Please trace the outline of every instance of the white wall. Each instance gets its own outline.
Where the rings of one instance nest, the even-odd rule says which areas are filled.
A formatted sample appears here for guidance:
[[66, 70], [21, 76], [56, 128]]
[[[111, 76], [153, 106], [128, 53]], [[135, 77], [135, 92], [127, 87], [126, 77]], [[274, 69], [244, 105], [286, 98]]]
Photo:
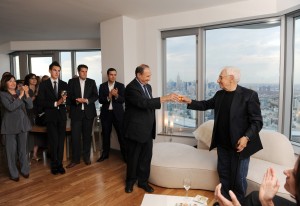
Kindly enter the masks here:
[[7, 71], [10, 71], [10, 65], [9, 56], [6, 54], [0, 54], [0, 77], [3, 75], [1, 74]]

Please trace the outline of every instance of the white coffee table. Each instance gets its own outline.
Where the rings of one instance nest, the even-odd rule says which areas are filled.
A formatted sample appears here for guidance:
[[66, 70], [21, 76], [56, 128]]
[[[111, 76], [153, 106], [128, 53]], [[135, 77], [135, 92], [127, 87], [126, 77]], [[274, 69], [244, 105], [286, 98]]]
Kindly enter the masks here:
[[[186, 203], [187, 201], [186, 197], [182, 196], [175, 196], [165, 195], [149, 194], [145, 194], [142, 202], [141, 206], [181, 206], [180, 203]], [[205, 205], [193, 201], [193, 197], [188, 197], [188, 206], [203, 206]]]

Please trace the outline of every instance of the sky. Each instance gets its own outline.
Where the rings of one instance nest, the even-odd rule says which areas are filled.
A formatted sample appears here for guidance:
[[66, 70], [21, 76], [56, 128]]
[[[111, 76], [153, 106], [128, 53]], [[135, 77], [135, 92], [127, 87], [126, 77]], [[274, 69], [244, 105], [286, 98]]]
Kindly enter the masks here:
[[[280, 26], [275, 26], [261, 29], [259, 28], [224, 28], [209, 30], [206, 31], [205, 49], [206, 63], [206, 74], [207, 82], [216, 82], [218, 74], [223, 66], [234, 66], [241, 69], [241, 83], [262, 83], [279, 84], [280, 50]], [[182, 37], [167, 38], [167, 80], [171, 80], [176, 81], [178, 73], [183, 81], [194, 81], [196, 78], [196, 36], [186, 36]], [[295, 75], [295, 81], [300, 83], [300, 19], [296, 20], [295, 41], [295, 67], [299, 75]]]

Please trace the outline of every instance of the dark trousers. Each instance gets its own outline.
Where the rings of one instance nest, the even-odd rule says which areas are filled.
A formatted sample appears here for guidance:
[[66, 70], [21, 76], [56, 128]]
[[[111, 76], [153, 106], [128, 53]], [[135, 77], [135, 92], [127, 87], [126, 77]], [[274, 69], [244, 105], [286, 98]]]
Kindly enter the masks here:
[[125, 142], [122, 129], [122, 121], [115, 117], [113, 111], [109, 111], [107, 116], [105, 116], [105, 118], [101, 119], [102, 130], [103, 138], [103, 156], [107, 157], [109, 156], [110, 146], [110, 138], [112, 129], [112, 125], [113, 125], [115, 129], [117, 134], [121, 152], [124, 159], [126, 159], [126, 151]]
[[242, 159], [240, 159], [238, 154], [235, 150], [231, 149], [227, 149], [222, 147], [218, 147], [217, 149], [218, 155], [218, 160], [217, 169], [219, 176], [220, 181], [222, 184], [222, 194], [228, 199], [230, 199], [229, 192], [229, 190], [232, 190], [235, 194], [240, 202], [242, 203], [246, 194], [247, 187], [247, 183], [246, 179], [248, 172], [248, 168], [250, 160], [250, 158]]
[[138, 184], [143, 185], [141, 184], [146, 184], [150, 175], [150, 169], [152, 156], [153, 140], [151, 139], [144, 143], [140, 143], [129, 139], [126, 139], [127, 153], [127, 168], [126, 183], [129, 184], [134, 184], [136, 180], [138, 180]]
[[57, 119], [56, 121], [47, 122], [47, 127], [48, 139], [50, 147], [51, 159], [51, 168], [54, 168], [62, 166], [63, 155], [64, 149], [64, 142], [66, 134], [66, 121], [58, 118]]
[[87, 119], [84, 110], [81, 111], [81, 118], [79, 119], [71, 119], [71, 125], [72, 151], [72, 162], [77, 163], [81, 162], [80, 161], [81, 153], [81, 136], [82, 138], [82, 143], [83, 157], [84, 161], [90, 161], [91, 139], [92, 141], [92, 131], [93, 123], [94, 119]]

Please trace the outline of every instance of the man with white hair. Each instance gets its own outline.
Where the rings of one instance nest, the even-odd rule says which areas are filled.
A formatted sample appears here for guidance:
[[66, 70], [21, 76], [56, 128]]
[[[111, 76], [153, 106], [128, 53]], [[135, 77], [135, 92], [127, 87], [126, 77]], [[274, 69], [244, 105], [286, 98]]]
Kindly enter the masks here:
[[187, 97], [182, 96], [181, 101], [188, 104], [187, 108], [190, 109], [204, 111], [210, 109], [214, 109], [214, 125], [210, 150], [211, 150], [217, 147], [218, 158], [217, 169], [220, 181], [222, 184], [222, 193], [225, 197], [230, 199], [229, 190], [232, 190], [236, 195], [239, 201], [242, 203], [246, 194], [247, 184], [246, 177], [248, 172], [248, 168], [251, 155], [263, 148], [260, 140], [259, 133], [263, 125], [259, 100], [257, 92], [238, 85], [240, 78], [240, 73], [239, 69], [232, 67], [223, 67], [217, 81], [221, 89], [210, 99], [201, 101], [193, 100]]

